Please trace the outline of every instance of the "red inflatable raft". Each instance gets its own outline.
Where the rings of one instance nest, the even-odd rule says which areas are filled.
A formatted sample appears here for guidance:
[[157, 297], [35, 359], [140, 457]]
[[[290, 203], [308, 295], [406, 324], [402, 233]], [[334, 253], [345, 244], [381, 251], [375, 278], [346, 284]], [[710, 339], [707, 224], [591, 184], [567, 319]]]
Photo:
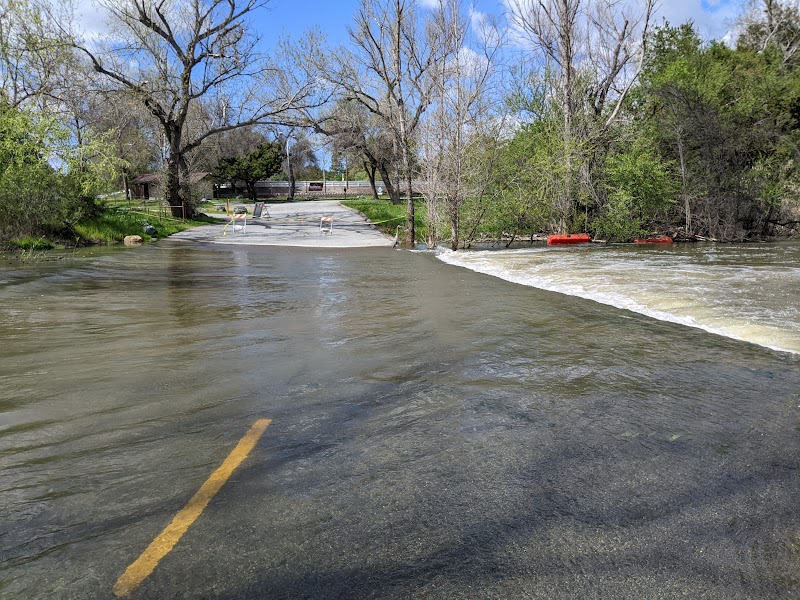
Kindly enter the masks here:
[[569, 245], [574, 244], [589, 243], [591, 239], [588, 234], [554, 234], [547, 237], [547, 245]]
[[673, 238], [665, 236], [663, 237], [652, 238], [636, 239], [635, 238], [634, 243], [638, 244], [659, 243], [673, 243]]

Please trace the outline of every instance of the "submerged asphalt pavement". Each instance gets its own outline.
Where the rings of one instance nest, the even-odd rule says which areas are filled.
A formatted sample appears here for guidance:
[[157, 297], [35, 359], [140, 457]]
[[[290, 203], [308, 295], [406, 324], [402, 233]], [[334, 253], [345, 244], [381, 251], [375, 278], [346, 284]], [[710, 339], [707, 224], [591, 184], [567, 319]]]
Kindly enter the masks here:
[[[337, 201], [324, 200], [320, 201], [308, 201], [265, 205], [262, 217], [253, 218], [253, 205], [247, 205], [248, 211], [246, 218], [233, 221], [225, 215], [211, 215], [219, 218], [221, 223], [198, 227], [172, 235], [170, 239], [223, 244], [268, 245], [330, 248], [346, 248], [392, 246], [393, 240], [382, 233], [360, 213], [341, 204]], [[322, 222], [323, 218], [332, 220]]]
[[[335, 203], [308, 203], [305, 229], [299, 203], [271, 209], [265, 224], [222, 236], [223, 222], [192, 244], [168, 239], [134, 248], [108, 248], [82, 259], [0, 264], [0, 600], [191, 599], [506, 599], [739, 600], [800, 598], [800, 406], [798, 357], [562, 294], [527, 287], [445, 264], [429, 252], [255, 245], [258, 238], [276, 240], [280, 214], [296, 216], [297, 241], [344, 242], [348, 224], [321, 235], [318, 218], [336, 209]], [[660, 268], [681, 268], [671, 257]], [[511, 267], [518, 257], [504, 252]]]

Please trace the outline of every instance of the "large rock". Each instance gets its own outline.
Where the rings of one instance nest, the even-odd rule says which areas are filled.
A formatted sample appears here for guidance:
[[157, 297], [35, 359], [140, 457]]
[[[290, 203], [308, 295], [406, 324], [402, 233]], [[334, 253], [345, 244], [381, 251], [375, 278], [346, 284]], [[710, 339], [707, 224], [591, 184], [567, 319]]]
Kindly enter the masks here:
[[146, 224], [143, 228], [143, 232], [148, 235], [151, 236], [155, 236], [157, 235], [157, 231], [155, 227], [149, 224]]
[[143, 238], [138, 235], [130, 235], [124, 237], [123, 242], [126, 245], [132, 246], [140, 244], [143, 242]]

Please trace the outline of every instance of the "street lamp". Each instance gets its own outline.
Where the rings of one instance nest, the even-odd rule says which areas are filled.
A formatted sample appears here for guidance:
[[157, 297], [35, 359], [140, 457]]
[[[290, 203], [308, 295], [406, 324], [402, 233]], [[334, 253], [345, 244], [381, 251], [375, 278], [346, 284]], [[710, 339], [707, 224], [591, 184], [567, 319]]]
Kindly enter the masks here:
[[292, 167], [291, 163], [289, 147], [289, 143], [291, 139], [291, 135], [287, 135], [286, 144], [287, 166], [287, 171], [289, 190], [289, 198], [293, 200], [292, 179]]
[[347, 196], [347, 189], [349, 184], [349, 180], [348, 165], [347, 154], [343, 155], [345, 167], [344, 173], [342, 175], [342, 181], [344, 184], [344, 195]]

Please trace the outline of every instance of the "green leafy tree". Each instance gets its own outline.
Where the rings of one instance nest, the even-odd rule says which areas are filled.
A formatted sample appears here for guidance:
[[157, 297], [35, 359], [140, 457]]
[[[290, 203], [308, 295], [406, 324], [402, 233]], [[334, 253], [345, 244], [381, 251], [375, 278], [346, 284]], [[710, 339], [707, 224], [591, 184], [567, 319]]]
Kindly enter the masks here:
[[674, 203], [679, 190], [679, 182], [674, 172], [672, 163], [663, 161], [646, 137], [637, 137], [634, 141], [619, 148], [609, 156], [605, 163], [605, 202], [592, 226], [599, 237], [616, 241], [629, 241], [644, 234], [664, 221], [666, 213]]
[[732, 49], [716, 42], [704, 47], [690, 25], [679, 28], [664, 27], [656, 32], [651, 48], [652, 56], [642, 80], [638, 123], [640, 135], [651, 136], [662, 158], [677, 164], [680, 188], [678, 205], [686, 233], [720, 239], [733, 240], [765, 235], [784, 208], [783, 203], [795, 196], [798, 114], [800, 103], [800, 81], [795, 74], [786, 70], [779, 54], [775, 52], [757, 52], [748, 48]]
[[64, 91], [74, 83], [78, 66], [71, 50], [71, 40], [64, 32], [64, 28], [71, 20], [71, 2], [40, 2], [36, 0], [0, 0], [0, 97], [13, 106], [26, 108], [47, 106], [63, 110]]
[[256, 190], [255, 186], [258, 181], [265, 180], [276, 173], [280, 172], [285, 156], [280, 142], [276, 141], [262, 144], [254, 151], [244, 156], [238, 157], [227, 157], [220, 160], [212, 173], [212, 177], [219, 182], [231, 183], [234, 187], [237, 181], [245, 182], [248, 193], [248, 198], [252, 201], [256, 201]]
[[72, 227], [98, 210], [95, 198], [115, 176], [119, 162], [112, 158], [113, 150], [105, 137], [92, 134], [86, 136], [81, 146], [76, 146], [66, 129], [53, 118], [40, 118], [29, 112], [0, 103], [0, 241], [5, 242], [24, 236], [48, 236], [69, 235]]
[[[539, 95], [544, 84], [548, 101], [554, 103], [560, 118], [562, 147], [559, 153], [567, 168], [560, 170], [564, 179], [559, 188], [557, 231], [572, 230], [589, 217], [589, 211], [597, 199], [597, 167], [602, 164], [627, 97], [644, 64], [650, 22], [657, 4], [650, 0], [623, 5], [613, 0], [539, 0], [508, 3], [508, 18], [518, 35], [529, 42], [525, 51], [530, 57], [526, 66], [534, 71], [534, 77], [520, 80], [531, 79], [533, 91]], [[550, 127], [558, 122], [547, 122]]]
[[491, 210], [496, 221], [495, 230], [500, 224], [502, 232], [514, 238], [541, 231], [559, 230], [568, 218], [572, 204], [563, 203], [567, 164], [564, 159], [560, 125], [556, 120], [543, 119], [520, 130], [507, 147], [501, 167], [503, 185], [500, 205]]

